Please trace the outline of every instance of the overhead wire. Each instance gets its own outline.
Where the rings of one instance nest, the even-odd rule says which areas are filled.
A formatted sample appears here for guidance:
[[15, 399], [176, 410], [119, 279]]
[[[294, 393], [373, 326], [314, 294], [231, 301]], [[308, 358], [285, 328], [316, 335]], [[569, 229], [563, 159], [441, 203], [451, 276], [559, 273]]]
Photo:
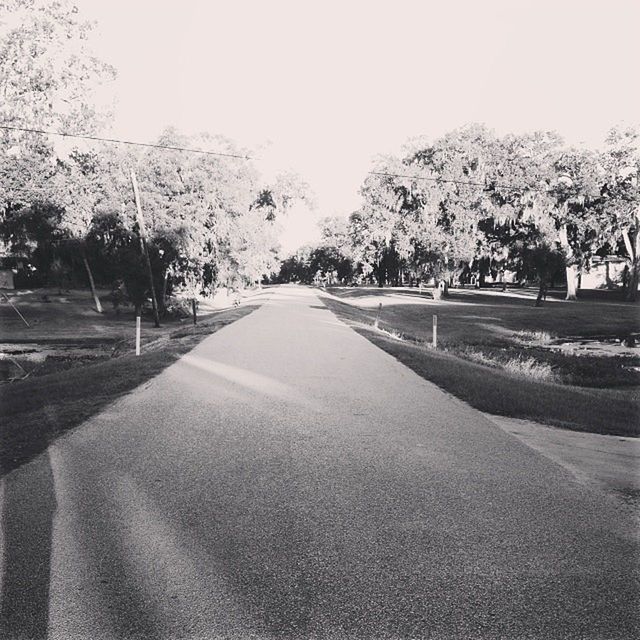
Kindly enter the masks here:
[[478, 186], [486, 189], [492, 186], [499, 187], [503, 189], [518, 191], [524, 190], [531, 191], [545, 191], [542, 189], [523, 185], [519, 186], [493, 182], [488, 183], [441, 178], [441, 177], [398, 174], [394, 173], [377, 171], [370, 171], [366, 174], [371, 175], [402, 178], [417, 180], [431, 181], [438, 183], [449, 183], [468, 186]]
[[207, 155], [226, 157], [247, 160], [255, 160], [256, 158], [246, 155], [218, 152], [192, 148], [141, 142], [80, 134], [75, 134], [63, 132], [5, 125], [0, 125], [0, 129], [4, 130], [51, 135], [67, 138], [77, 138], [92, 141], [103, 142], [167, 150], [202, 154]]
[[[248, 160], [257, 160], [257, 158], [245, 155], [211, 151], [178, 146], [139, 142], [135, 141], [80, 134], [6, 125], [0, 125], [0, 130], [15, 131], [45, 135], [53, 135], [65, 138], [74, 138], [98, 142], [102, 142], [181, 152], [192, 153]], [[430, 181], [438, 183], [447, 183], [459, 185], [487, 188], [493, 186], [508, 190], [545, 191], [541, 189], [527, 186], [508, 185], [494, 182], [488, 184], [479, 182], [428, 176], [410, 175], [379, 171], [367, 171], [367, 175], [402, 178], [415, 180]]]

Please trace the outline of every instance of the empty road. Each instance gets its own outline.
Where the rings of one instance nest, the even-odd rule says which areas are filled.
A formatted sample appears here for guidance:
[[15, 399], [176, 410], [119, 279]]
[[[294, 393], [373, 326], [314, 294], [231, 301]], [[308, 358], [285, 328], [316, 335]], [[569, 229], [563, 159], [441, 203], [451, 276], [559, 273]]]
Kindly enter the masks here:
[[488, 422], [479, 413], [440, 391], [338, 321], [311, 290], [293, 286], [268, 290], [263, 307], [211, 336], [163, 373], [51, 445], [44, 454], [4, 477], [0, 486], [2, 564], [0, 637], [7, 638], [367, 638], [536, 638], [638, 638], [638, 541], [633, 522], [608, 496], [579, 484], [569, 473]]

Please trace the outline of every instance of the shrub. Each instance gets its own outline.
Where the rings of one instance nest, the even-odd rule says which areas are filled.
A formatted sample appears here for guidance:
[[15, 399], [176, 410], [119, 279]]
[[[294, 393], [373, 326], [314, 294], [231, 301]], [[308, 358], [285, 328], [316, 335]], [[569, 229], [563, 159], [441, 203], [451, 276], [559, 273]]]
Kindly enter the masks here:
[[456, 352], [466, 359], [483, 365], [502, 369], [508, 373], [516, 376], [530, 378], [537, 380], [551, 382], [559, 382], [558, 377], [552, 367], [549, 363], [541, 362], [532, 357], [509, 357], [505, 355], [501, 357], [485, 353], [483, 351], [467, 348]]
[[522, 330], [517, 332], [513, 335], [520, 341], [525, 343], [544, 344], [551, 344], [555, 338], [548, 331], [534, 331]]
[[551, 382], [555, 382], [557, 377], [551, 366], [547, 363], [541, 363], [530, 357], [526, 358], [519, 357], [508, 360], [501, 364], [502, 368], [509, 373], [523, 377], [532, 378], [536, 380]]

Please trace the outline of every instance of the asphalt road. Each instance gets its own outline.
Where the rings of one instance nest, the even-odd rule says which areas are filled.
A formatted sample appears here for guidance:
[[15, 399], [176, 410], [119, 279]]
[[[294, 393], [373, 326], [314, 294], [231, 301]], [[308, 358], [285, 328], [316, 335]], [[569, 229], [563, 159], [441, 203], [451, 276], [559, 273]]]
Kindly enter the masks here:
[[50, 446], [46, 453], [5, 477], [0, 488], [3, 554], [0, 637], [107, 638], [599, 638], [638, 638], [639, 589], [637, 532], [631, 519], [606, 495], [577, 483], [573, 476], [421, 378], [339, 322], [310, 290], [283, 286], [256, 312], [214, 334], [165, 372]]

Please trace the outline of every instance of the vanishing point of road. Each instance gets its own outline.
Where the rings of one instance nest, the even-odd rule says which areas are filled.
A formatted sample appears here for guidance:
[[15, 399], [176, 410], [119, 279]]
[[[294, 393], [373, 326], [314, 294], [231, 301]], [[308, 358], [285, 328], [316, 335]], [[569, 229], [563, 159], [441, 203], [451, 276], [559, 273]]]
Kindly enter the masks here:
[[639, 638], [638, 542], [634, 522], [611, 498], [577, 482], [573, 476], [421, 378], [336, 319], [309, 288], [283, 287], [264, 292], [265, 303], [254, 312], [211, 336], [161, 374], [52, 444], [44, 454], [4, 477], [0, 490], [2, 564], [0, 637], [7, 638], [301, 638], [503, 638]]

